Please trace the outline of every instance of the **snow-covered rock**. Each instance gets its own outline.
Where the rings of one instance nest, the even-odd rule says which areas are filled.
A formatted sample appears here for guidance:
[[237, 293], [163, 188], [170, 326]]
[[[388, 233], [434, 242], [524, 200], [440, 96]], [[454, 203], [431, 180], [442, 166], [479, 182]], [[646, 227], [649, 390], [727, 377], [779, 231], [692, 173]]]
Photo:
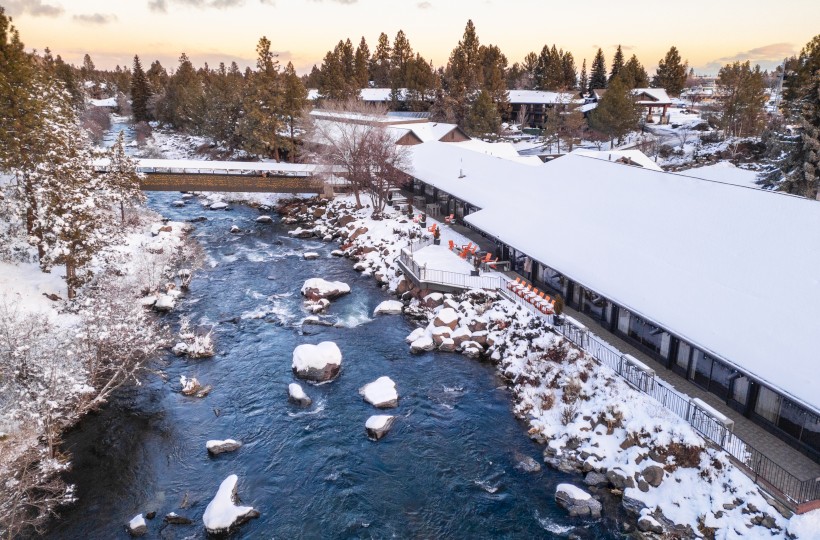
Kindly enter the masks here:
[[223, 202], [214, 202], [208, 207], [212, 210], [223, 210], [228, 208], [228, 204]]
[[328, 281], [321, 278], [312, 278], [305, 281], [301, 290], [301, 294], [312, 300], [317, 300], [322, 298], [331, 299], [350, 293], [350, 285], [339, 281]]
[[436, 292], [437, 293], [431, 293], [424, 297], [422, 301], [422, 306], [431, 309], [438, 307], [442, 305], [444, 301], [444, 295]]
[[206, 530], [210, 533], [219, 533], [224, 532], [249, 520], [259, 516], [259, 512], [252, 507], [236, 505], [236, 488], [238, 477], [232, 474], [222, 482], [214, 498], [207, 506], [203, 515], [203, 520]]
[[413, 342], [422, 337], [426, 334], [425, 328], [417, 328], [411, 332], [405, 339], [408, 344]]
[[297, 346], [293, 352], [292, 370], [297, 377], [311, 381], [322, 382], [330, 380], [338, 375], [342, 360], [342, 353], [334, 342], [322, 342], [317, 345], [305, 344]]
[[217, 455], [223, 453], [236, 451], [242, 446], [241, 442], [231, 439], [224, 440], [211, 440], [207, 441], [206, 446], [207, 451], [212, 455]]
[[230, 233], [235, 234], [241, 233], [241, 228], [236, 225], [232, 225], [230, 231]]
[[431, 351], [436, 348], [433, 340], [431, 336], [427, 335], [422, 336], [411, 343], [410, 348], [410, 353], [416, 354], [427, 351]]
[[153, 306], [156, 311], [165, 312], [171, 311], [175, 308], [176, 300], [173, 295], [165, 294], [160, 294], [157, 298], [156, 302]]
[[141, 298], [139, 301], [142, 306], [146, 307], [150, 307], [154, 306], [157, 300], [157, 296], [155, 295], [151, 295]]
[[192, 520], [184, 516], [179, 515], [174, 512], [170, 512], [164, 517], [164, 521], [170, 524], [175, 525], [187, 525], [192, 523]]
[[144, 536], [147, 532], [147, 527], [144, 516], [140, 514], [131, 519], [128, 524], [128, 531], [131, 536]]
[[319, 258], [319, 253], [311, 251], [309, 252], [304, 252], [302, 257], [306, 260], [314, 260]]
[[262, 215], [258, 217], [254, 220], [258, 223], [271, 223], [273, 220], [271, 216], [267, 215]]
[[401, 314], [403, 309], [404, 305], [401, 301], [393, 300], [382, 301], [374, 310], [374, 315], [383, 314]]
[[571, 484], [559, 484], [556, 489], [555, 498], [558, 505], [567, 510], [570, 516], [583, 516], [600, 517], [602, 506], [600, 502], [596, 500], [587, 492]]
[[435, 327], [447, 327], [454, 331], [458, 327], [458, 323], [460, 318], [458, 313], [453, 308], [444, 308], [438, 312], [433, 322]]
[[398, 395], [395, 382], [387, 376], [383, 376], [359, 389], [359, 394], [363, 396], [364, 400], [378, 408], [393, 408], [398, 406]]
[[301, 386], [297, 383], [290, 383], [288, 387], [289, 400], [297, 405], [306, 407], [311, 405], [312, 401], [311, 398], [306, 395]]
[[336, 249], [331, 252], [331, 255], [337, 257], [342, 257], [344, 256], [344, 252], [341, 250]]
[[184, 395], [189, 396], [196, 394], [200, 390], [201, 386], [200, 382], [194, 377], [188, 378], [182, 374], [180, 377], [180, 383], [182, 387], [181, 393]]
[[185, 205], [185, 201], [183, 200], [174, 200], [176, 201], [172, 201], [171, 205], [174, 207], [184, 207]]
[[384, 437], [389, 431], [395, 421], [395, 417], [390, 415], [374, 415], [369, 417], [365, 424], [366, 432], [369, 438], [376, 441]]

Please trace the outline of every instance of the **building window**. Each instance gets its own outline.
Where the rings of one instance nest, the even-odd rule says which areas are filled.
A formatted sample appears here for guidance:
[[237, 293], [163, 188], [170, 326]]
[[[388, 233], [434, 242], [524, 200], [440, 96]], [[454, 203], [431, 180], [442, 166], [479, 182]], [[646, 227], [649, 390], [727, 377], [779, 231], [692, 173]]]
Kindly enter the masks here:
[[592, 291], [584, 289], [584, 311], [594, 318], [600, 321], [606, 321], [606, 314], [608, 307], [608, 303], [605, 298]]
[[734, 371], [717, 361], [713, 361], [711, 376], [711, 380], [709, 384], [709, 391], [724, 399], [728, 398], [729, 390], [730, 379]]
[[660, 354], [663, 338], [666, 333], [660, 328], [636, 316], [632, 316], [629, 323], [629, 327], [628, 335], [632, 338], [652, 351]]
[[777, 426], [786, 433], [799, 440], [801, 437], [802, 428], [805, 420], [805, 411], [801, 408], [787, 399], [783, 399], [780, 410], [780, 414], [777, 422]]
[[812, 414], [808, 414], [805, 422], [801, 439], [802, 442], [811, 448], [816, 452], [820, 453], [820, 418]]
[[688, 343], [681, 341], [679, 343], [677, 355], [675, 360], [674, 371], [687, 377], [689, 367], [689, 363], [691, 348]]
[[755, 411], [758, 415], [772, 423], [776, 424], [779, 413], [781, 401], [782, 397], [777, 394], [768, 388], [761, 386], [755, 406]]
[[744, 375], [735, 379], [732, 392], [732, 399], [737, 402], [744, 405], [747, 403], [748, 394], [749, 386], [749, 380]]
[[629, 330], [630, 322], [630, 312], [625, 309], [620, 309], [618, 315], [618, 331], [624, 334], [628, 334]]

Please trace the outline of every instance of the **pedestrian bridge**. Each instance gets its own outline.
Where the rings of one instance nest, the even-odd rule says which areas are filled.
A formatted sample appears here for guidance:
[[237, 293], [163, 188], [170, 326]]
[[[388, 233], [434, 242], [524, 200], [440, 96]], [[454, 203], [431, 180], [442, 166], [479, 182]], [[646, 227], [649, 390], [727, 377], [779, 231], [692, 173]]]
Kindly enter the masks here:
[[[136, 159], [138, 172], [143, 173], [140, 182], [141, 189], [145, 191], [206, 191], [229, 192], [309, 193], [322, 194], [325, 190], [325, 182], [320, 173], [326, 173], [327, 169], [315, 164], [278, 163], [274, 162], [237, 162], [179, 159]], [[109, 159], [101, 159], [94, 162], [95, 171], [105, 174], [109, 169]]]

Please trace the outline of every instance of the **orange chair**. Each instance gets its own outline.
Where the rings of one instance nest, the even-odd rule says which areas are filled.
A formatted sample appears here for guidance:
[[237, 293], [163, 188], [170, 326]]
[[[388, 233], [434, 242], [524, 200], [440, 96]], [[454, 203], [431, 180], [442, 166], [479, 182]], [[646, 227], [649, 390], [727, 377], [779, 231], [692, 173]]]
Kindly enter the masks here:
[[465, 246], [466, 245], [462, 245], [462, 250], [465, 251], [469, 251], [472, 247], [472, 241]]
[[447, 224], [452, 224], [450, 223], [454, 222], [454, 214], [450, 214], [450, 215], [445, 217], [445, 223]]
[[521, 278], [520, 277], [516, 277], [515, 281], [509, 281], [507, 285], [508, 289], [512, 290], [519, 286], [521, 282]]
[[466, 249], [462, 249], [459, 255], [461, 258], [466, 260], [468, 253], [468, 252]]
[[428, 230], [430, 232], [434, 234], [437, 228], [437, 224], [434, 223], [434, 224], [429, 227]]
[[449, 240], [448, 243], [449, 249], [452, 251], [454, 249], [455, 245], [453, 240]]
[[479, 246], [477, 245], [476, 245], [469, 249], [470, 253], [470, 255], [472, 255], [474, 256], [476, 252], [477, 251]]
[[491, 256], [492, 255], [488, 252], [485, 256], [481, 261], [482, 263], [486, 263], [490, 262]]

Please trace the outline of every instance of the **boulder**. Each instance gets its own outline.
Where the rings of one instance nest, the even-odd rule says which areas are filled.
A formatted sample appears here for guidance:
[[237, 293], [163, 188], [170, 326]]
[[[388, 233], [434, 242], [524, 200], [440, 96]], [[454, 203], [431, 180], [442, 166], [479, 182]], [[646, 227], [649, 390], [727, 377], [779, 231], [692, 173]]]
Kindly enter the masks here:
[[164, 518], [164, 521], [170, 524], [175, 525], [187, 525], [192, 523], [192, 520], [186, 517], [177, 514], [173, 512], [169, 512]]
[[432, 337], [427, 335], [422, 336], [411, 343], [410, 348], [410, 353], [416, 354], [427, 351], [432, 351], [435, 347]]
[[378, 408], [395, 408], [398, 404], [398, 395], [395, 382], [387, 376], [383, 376], [364, 386], [358, 391], [365, 401]]
[[312, 401], [304, 392], [302, 388], [299, 384], [295, 383], [290, 383], [288, 387], [289, 399], [292, 402], [300, 406], [306, 407], [311, 405]]
[[352, 241], [364, 234], [368, 232], [368, 228], [366, 227], [360, 227], [349, 236], [349, 241]]
[[150, 295], [140, 299], [139, 302], [143, 307], [150, 307], [154, 306], [157, 300], [157, 296], [155, 295]]
[[663, 534], [664, 530], [663, 526], [655, 519], [649, 515], [643, 515], [638, 519], [637, 526], [640, 531], [645, 532], [649, 532], [657, 534]]
[[316, 382], [323, 382], [331, 380], [337, 376], [340, 370], [342, 358], [342, 353], [334, 342], [322, 342], [317, 345], [305, 344], [297, 346], [293, 352], [292, 370], [297, 377]]
[[466, 341], [462, 343], [462, 353], [466, 356], [472, 359], [476, 359], [480, 357], [483, 351], [483, 347], [476, 342], [472, 341]]
[[234, 234], [238, 234], [241, 233], [241, 228], [236, 225], [232, 225], [230, 231], [230, 233]]
[[618, 467], [616, 467], [607, 471], [606, 476], [608, 480], [615, 488], [620, 489], [631, 488], [635, 486], [635, 482], [633, 478], [627, 474], [624, 470]]
[[555, 498], [558, 505], [567, 510], [570, 516], [588, 516], [596, 518], [600, 517], [602, 507], [601, 503], [593, 498], [590, 494], [579, 488], [570, 484], [559, 484], [556, 489]]
[[337, 219], [337, 225], [340, 227], [345, 227], [349, 224], [356, 220], [356, 217], [352, 215], [344, 215]]
[[238, 481], [238, 477], [232, 474], [222, 482], [214, 498], [207, 506], [203, 515], [203, 520], [206, 530], [210, 533], [215, 534], [227, 532], [232, 528], [260, 515], [253, 507], [239, 506], [235, 505], [236, 497], [236, 485]]
[[426, 330], [423, 328], [417, 328], [408, 335], [405, 339], [407, 343], [411, 343], [422, 337], [426, 334]]
[[288, 235], [295, 238], [308, 238], [312, 237], [314, 233], [311, 229], [304, 229], [300, 227], [288, 232]]
[[136, 537], [145, 535], [147, 532], [147, 527], [144, 516], [140, 514], [131, 519], [128, 524], [127, 529], [130, 535]]
[[314, 260], [319, 258], [319, 253], [315, 252], [304, 252], [302, 257], [306, 260]]
[[442, 305], [444, 301], [444, 297], [443, 294], [434, 292], [435, 293], [431, 293], [424, 297], [421, 303], [422, 306], [429, 309], [433, 309]]
[[262, 215], [258, 217], [254, 220], [258, 223], [271, 223], [273, 220], [271, 216], [267, 215]]
[[521, 454], [517, 454], [515, 457], [517, 461], [515, 466], [516, 468], [525, 472], [534, 473], [541, 471], [541, 465], [532, 457]]
[[395, 421], [395, 417], [390, 415], [374, 415], [369, 417], [365, 425], [367, 436], [372, 440], [377, 441], [384, 437], [389, 431]]
[[331, 255], [335, 257], [342, 257], [344, 256], [344, 252], [342, 250], [336, 249], [331, 252]]
[[312, 300], [317, 300], [323, 298], [331, 300], [340, 296], [350, 293], [350, 286], [345, 283], [337, 281], [328, 281], [321, 278], [312, 278], [305, 281], [301, 290], [301, 294]]
[[641, 475], [646, 482], [651, 486], [656, 488], [661, 485], [664, 478], [664, 469], [656, 465], [651, 465], [641, 470]]
[[201, 384], [195, 377], [189, 378], [181, 374], [180, 379], [180, 383], [182, 387], [181, 393], [184, 395], [189, 396], [196, 394], [201, 388]]
[[488, 325], [486, 321], [478, 320], [472, 320], [467, 324], [468, 329], [473, 333], [479, 332], [487, 330]]
[[405, 305], [401, 301], [393, 300], [382, 301], [374, 310], [374, 315], [383, 314], [401, 314]]
[[439, 346], [439, 350], [443, 352], [454, 352], [456, 349], [456, 343], [450, 338], [446, 337], [441, 340], [441, 344]]
[[159, 294], [157, 298], [156, 302], [153, 307], [156, 311], [163, 312], [167, 312], [173, 310], [175, 306], [176, 300], [174, 296], [167, 294]]
[[225, 440], [210, 440], [206, 442], [206, 448], [209, 454], [214, 455], [218, 455], [222, 453], [231, 452], [238, 450], [242, 446], [241, 442], [231, 439], [227, 439]]
[[214, 202], [208, 207], [212, 210], [224, 210], [228, 208], [228, 204], [223, 202]]
[[184, 207], [185, 205], [185, 201], [183, 200], [174, 200], [176, 201], [172, 201], [171, 205], [174, 207]]
[[622, 500], [622, 506], [627, 510], [635, 514], [640, 514], [643, 509], [646, 508], [646, 504], [639, 498], [641, 493], [637, 488], [627, 488], [623, 491]]
[[605, 485], [609, 482], [607, 478], [604, 474], [594, 471], [590, 471], [586, 476], [584, 480], [584, 484], [591, 486], [600, 486]]
[[460, 316], [453, 308], [444, 308], [437, 313], [433, 323], [434, 327], [447, 327], [453, 330], [457, 329]]
[[467, 328], [462, 327], [456, 330], [450, 336], [456, 344], [456, 347], [460, 347], [464, 343], [471, 340], [472, 334]]

